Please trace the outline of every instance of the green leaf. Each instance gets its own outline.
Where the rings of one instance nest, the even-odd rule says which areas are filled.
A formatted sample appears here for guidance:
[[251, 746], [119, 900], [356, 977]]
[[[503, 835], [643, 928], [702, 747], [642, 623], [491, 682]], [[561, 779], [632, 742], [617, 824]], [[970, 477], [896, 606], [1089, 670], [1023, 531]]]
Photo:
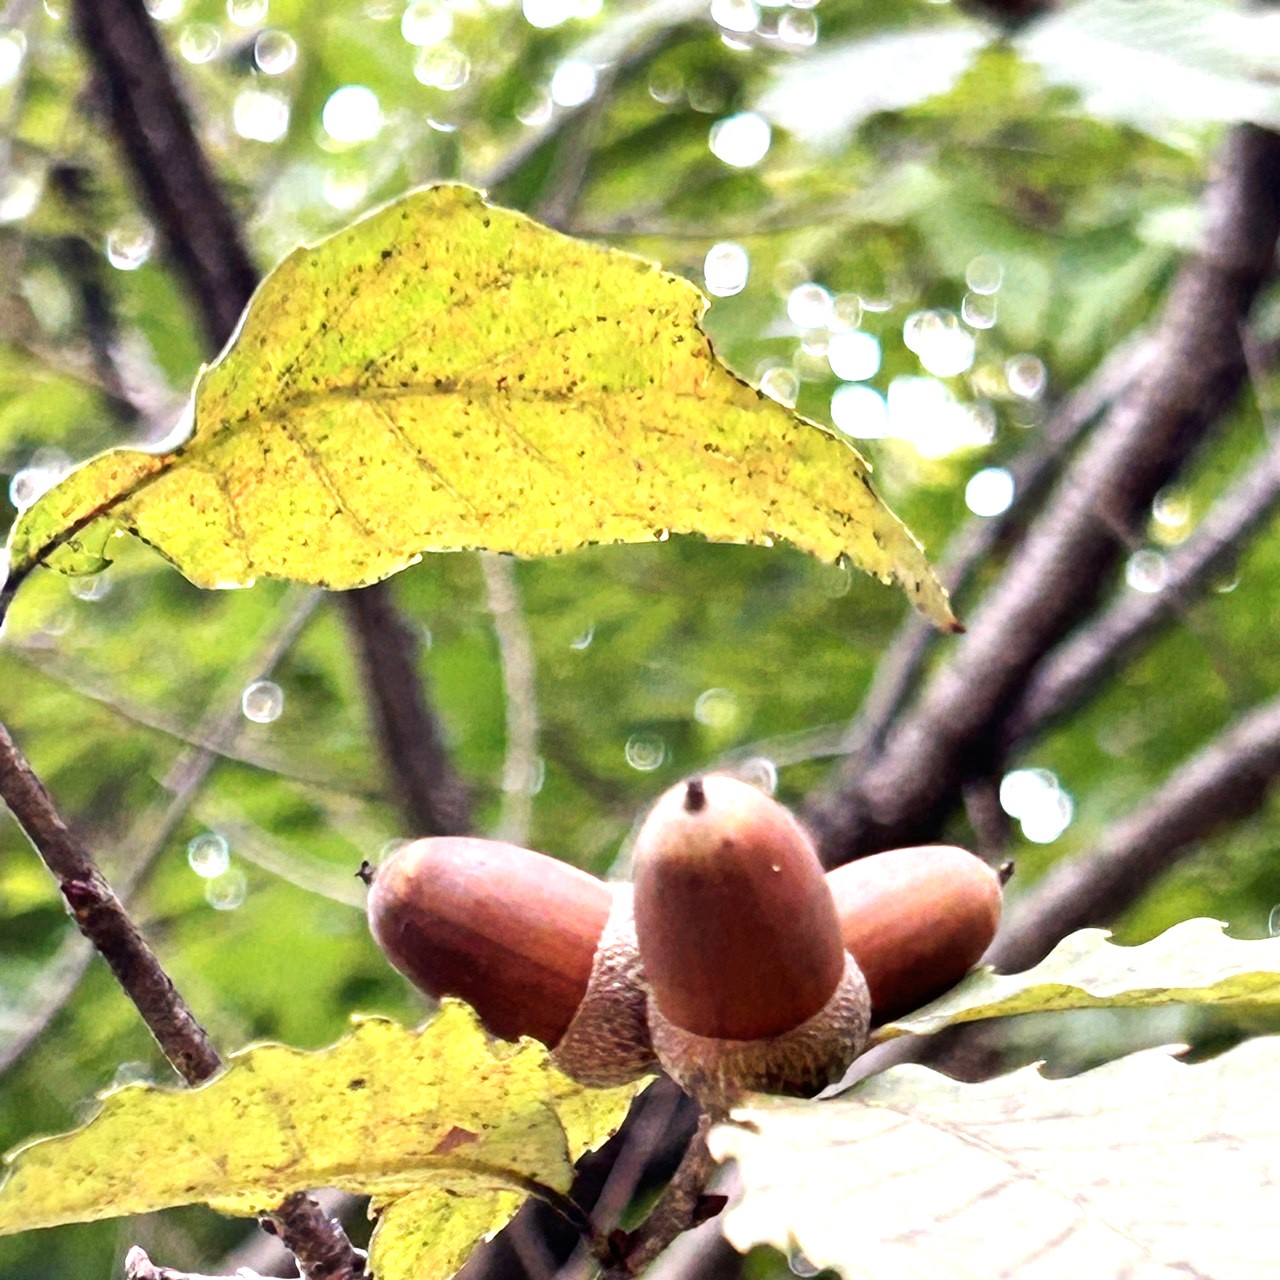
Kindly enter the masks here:
[[171, 452], [110, 451], [75, 472], [25, 512], [11, 533], [9, 595], [37, 563], [78, 575], [102, 568], [107, 535], [123, 527], [156, 547], [196, 584], [207, 587], [247, 585], [263, 574], [344, 589], [382, 579], [430, 551], [477, 548], [528, 555], [553, 554], [590, 543], [648, 541], [678, 531], [725, 542], [769, 544], [778, 537], [831, 562], [843, 556], [886, 581], [896, 581], [935, 624], [955, 625], [945, 597], [915, 540], [875, 495], [864, 460], [850, 446], [751, 389], [717, 362], [699, 322], [706, 304], [696, 287], [630, 255], [566, 238], [514, 212], [491, 207], [471, 188], [444, 186], [418, 191], [314, 247], [292, 253], [260, 287], [232, 344], [194, 387], [192, 436]]
[[[1273, 128], [1280, 123], [1280, 90], [1276, 82], [1276, 29], [1274, 15], [1262, 7], [1241, 6], [1221, 0], [1148, 0], [1138, 8], [1124, 0], [1083, 0], [1031, 26], [1019, 42], [1026, 57], [1040, 64], [1049, 82], [1068, 85], [1080, 92], [1085, 110], [1097, 116], [1122, 121], [1157, 134], [1170, 133], [1173, 122], [1251, 122]], [[1119, 61], [1129, 66], [1129, 74], [1118, 76], [1111, 73]]]
[[555, 1069], [545, 1048], [530, 1041], [511, 1046], [490, 1041], [467, 1006], [450, 1000], [420, 1033], [380, 1019], [363, 1020], [344, 1041], [314, 1054], [266, 1044], [236, 1055], [227, 1071], [202, 1088], [176, 1091], [135, 1084], [105, 1095], [101, 1112], [75, 1133], [34, 1142], [7, 1157], [13, 1168], [0, 1190], [0, 1234], [196, 1203], [245, 1216], [269, 1209], [293, 1192], [327, 1185], [370, 1196], [392, 1208], [403, 1196], [432, 1207], [430, 1232], [409, 1210], [388, 1212], [377, 1233], [375, 1258], [384, 1257], [383, 1280], [414, 1274], [401, 1265], [430, 1265], [437, 1276], [453, 1270], [478, 1239], [502, 1227], [534, 1185], [566, 1194], [576, 1159], [617, 1129], [638, 1087], [586, 1090]]
[[876, 1034], [882, 1040], [905, 1034], [929, 1034], [955, 1024], [1021, 1014], [1092, 1008], [1132, 1008], [1182, 1004], [1229, 1006], [1280, 1011], [1280, 938], [1242, 942], [1225, 936], [1223, 923], [1202, 918], [1181, 922], [1149, 942], [1135, 947], [1111, 944], [1107, 930], [1085, 929], [1068, 936], [1036, 967], [1014, 975], [999, 975], [989, 969], [978, 970], [947, 994], [918, 1011], [883, 1026]]
[[1135, 1054], [1070, 1079], [1047, 1080], [1033, 1067], [978, 1084], [961, 1083], [919, 1066], [896, 1067], [831, 1102], [760, 1102], [713, 1131], [710, 1144], [718, 1159], [737, 1159], [744, 1191], [723, 1222], [727, 1238], [741, 1251], [761, 1243], [800, 1251], [814, 1267], [832, 1267], [851, 1280], [1013, 1277], [1033, 1279], [1212, 1276], [1216, 1280], [1251, 1280], [1273, 1270], [1275, 1193], [1280, 1174], [1280, 1111], [1274, 1106], [1274, 1083], [1280, 1067], [1280, 1038], [1258, 1038], [1199, 1066], [1179, 1063], [1164, 1049]]

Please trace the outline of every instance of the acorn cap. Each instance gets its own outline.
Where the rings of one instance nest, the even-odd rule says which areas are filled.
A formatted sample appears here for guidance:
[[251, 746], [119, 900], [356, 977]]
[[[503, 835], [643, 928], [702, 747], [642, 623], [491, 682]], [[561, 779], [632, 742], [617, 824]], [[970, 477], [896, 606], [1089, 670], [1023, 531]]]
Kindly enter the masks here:
[[374, 873], [367, 906], [371, 931], [392, 964], [429, 995], [460, 997], [472, 1006], [492, 1033], [508, 1040], [528, 1035], [556, 1047], [577, 1014], [593, 973], [597, 947], [614, 902], [608, 885], [569, 864], [511, 844], [471, 837], [420, 839], [399, 848]]
[[832, 997], [846, 967], [834, 904], [811, 840], [788, 810], [754, 787], [729, 776], [711, 775], [678, 785], [661, 796], [642, 825], [635, 844], [635, 910], [639, 950], [654, 1001], [667, 1021], [698, 1037], [747, 1041], [776, 1037], [795, 1028], [820, 1012]]
[[610, 884], [614, 903], [596, 950], [590, 982], [571, 1023], [556, 1046], [553, 1056], [560, 1068], [583, 1084], [601, 1087], [620, 1085], [655, 1070], [656, 1062], [650, 1039], [647, 1010], [647, 991], [640, 962], [635, 931], [632, 885]]
[[1002, 896], [1000, 876], [972, 853], [954, 846], [924, 846], [893, 850], [859, 859], [827, 873], [827, 882], [836, 906], [844, 946], [856, 959], [868, 982], [874, 1022], [882, 1022], [921, 1007], [959, 982], [980, 959], [995, 936], [1000, 921]]
[[870, 1020], [870, 1002], [866, 983], [853, 956], [844, 955], [841, 976], [830, 999], [811, 1018], [774, 1037], [744, 1040], [699, 1036], [671, 1022], [651, 996], [649, 1014], [653, 1048], [667, 1071], [685, 1092], [714, 1114], [727, 1114], [746, 1092], [759, 1092], [810, 1097], [841, 1078], [866, 1045]]

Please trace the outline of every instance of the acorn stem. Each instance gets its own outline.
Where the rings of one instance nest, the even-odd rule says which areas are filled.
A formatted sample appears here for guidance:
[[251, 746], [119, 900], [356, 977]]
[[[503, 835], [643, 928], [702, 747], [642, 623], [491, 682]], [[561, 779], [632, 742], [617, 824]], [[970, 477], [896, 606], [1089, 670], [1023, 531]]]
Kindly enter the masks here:
[[690, 813], [697, 813], [706, 807], [706, 794], [703, 780], [698, 776], [687, 781], [684, 802], [684, 809]]

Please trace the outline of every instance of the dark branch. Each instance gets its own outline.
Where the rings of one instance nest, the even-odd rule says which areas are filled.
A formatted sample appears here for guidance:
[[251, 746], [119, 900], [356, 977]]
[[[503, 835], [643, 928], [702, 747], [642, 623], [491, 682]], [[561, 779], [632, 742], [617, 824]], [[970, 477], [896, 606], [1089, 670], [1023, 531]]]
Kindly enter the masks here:
[[[139, 0], [77, 0], [72, 9], [76, 31], [94, 73], [97, 91], [104, 96], [116, 136], [171, 255], [195, 300], [211, 346], [220, 347], [230, 338], [257, 281], [257, 272], [185, 110], [170, 63], [151, 20]], [[192, 1084], [218, 1069], [219, 1059], [91, 861], [81, 849], [81, 858], [51, 865], [83, 930], [92, 925], [103, 932], [93, 938], [128, 991], [131, 970], [119, 968], [108, 947], [131, 947], [123, 955], [144, 954], [151, 962], [144, 994], [157, 1002], [154, 1008], [135, 1001], [173, 1062]], [[298, 1259], [301, 1272], [325, 1280], [362, 1275], [363, 1261], [340, 1228], [302, 1195], [288, 1198], [272, 1221]], [[59, 854], [70, 852], [56, 840], [52, 847]], [[204, 1056], [195, 1055], [197, 1032]], [[59, 835], [55, 827], [39, 836]]]
[[1207, 196], [1207, 232], [1204, 250], [1183, 267], [1170, 294], [1153, 356], [1068, 468], [946, 665], [930, 680], [914, 710], [901, 720], [878, 758], [861, 770], [843, 770], [809, 812], [829, 860], [837, 863], [876, 849], [924, 841], [936, 836], [966, 777], [987, 767], [997, 748], [999, 723], [1025, 687], [1038, 660], [1089, 612], [1124, 548], [1122, 539], [1143, 519], [1155, 494], [1172, 478], [1236, 396], [1247, 372], [1239, 333], [1259, 290], [1272, 271], [1280, 216], [1280, 135], [1251, 126], [1239, 126], [1229, 135]]
[[[1050, 416], [1040, 439], [1010, 461], [1009, 468], [1014, 480], [1015, 502], [998, 518], [970, 520], [953, 536], [937, 569], [954, 602], [961, 600], [977, 573], [1041, 503], [1067, 452], [1133, 380], [1151, 355], [1151, 342], [1144, 340], [1121, 347], [1104, 361], [1086, 385], [1066, 398]], [[918, 687], [927, 660], [941, 636], [938, 630], [912, 611], [890, 644], [843, 746], [853, 758], [845, 770], [851, 773], [864, 767], [866, 760], [880, 751], [889, 732]]]
[[77, 0], [72, 10], [77, 34], [94, 70], [94, 88], [105, 103], [115, 133], [172, 257], [193, 295], [210, 344], [219, 349], [231, 335], [258, 277], [239, 235], [236, 219], [223, 197], [194, 131], [158, 34], [143, 5], [135, 0]]
[[622, 1260], [605, 1273], [605, 1280], [625, 1280], [640, 1273], [679, 1236], [707, 1217], [702, 1206], [708, 1180], [715, 1166], [707, 1146], [710, 1118], [704, 1114], [699, 1119], [697, 1131], [689, 1145], [679, 1166], [654, 1208], [639, 1226], [620, 1240]]
[[419, 667], [422, 646], [416, 633], [396, 608], [389, 582], [343, 593], [339, 598], [359, 655], [361, 672], [384, 759], [394, 778], [399, 804], [414, 835], [444, 835], [465, 833], [471, 824], [467, 789], [450, 764], [439, 723], [427, 704]]
[[[222, 1066], [220, 1057], [88, 853], [63, 822], [47, 792], [0, 723], [0, 795], [57, 880], [74, 920], [107, 962], [156, 1039], [168, 1060], [188, 1084], [195, 1085], [210, 1079]], [[363, 1274], [363, 1261], [336, 1221], [326, 1218], [316, 1204], [303, 1194], [292, 1195], [271, 1217], [277, 1231], [298, 1260], [300, 1270], [307, 1280], [353, 1280]]]
[[1003, 729], [1002, 751], [1009, 751], [1083, 705], [1117, 669], [1213, 582], [1215, 576], [1231, 568], [1245, 543], [1280, 506], [1280, 447], [1272, 446], [1258, 462], [1251, 463], [1242, 478], [1217, 501], [1191, 538], [1167, 556], [1168, 581], [1161, 591], [1151, 594], [1125, 593], [1091, 623], [1061, 645], [1041, 663]]
[[1139, 897], [1156, 877], [1196, 849], [1196, 844], [1217, 829], [1257, 811], [1280, 775], [1280, 699], [1273, 699], [1244, 716], [1180, 767], [1141, 808], [1113, 827], [1107, 839], [1092, 853], [1060, 865], [1025, 899], [1002, 930], [985, 960], [1006, 971], [1020, 971], [1039, 961], [1059, 939], [1078, 928], [1110, 922]]
[[64, 823], [47, 792], [4, 727], [0, 723], [0, 796], [57, 880], [71, 915], [81, 931], [103, 956], [176, 1071], [191, 1085], [205, 1081], [221, 1068], [220, 1057], [88, 853]]
[[364, 1274], [364, 1254], [355, 1250], [338, 1220], [327, 1215], [319, 1203], [302, 1193], [295, 1193], [287, 1198], [269, 1217], [281, 1240], [297, 1260], [300, 1274], [308, 1280], [353, 1280]]
[[[197, 741], [179, 755], [164, 780], [172, 795], [160, 816], [149, 815], [132, 827], [127, 843], [138, 851], [124, 877], [117, 881], [121, 903], [127, 904], [190, 811], [213, 768], [236, 737], [243, 723], [238, 692], [232, 709], [218, 703], [192, 735]], [[0, 1041], [0, 1074], [9, 1069], [32, 1046], [76, 990], [92, 959], [93, 951], [73, 934], [43, 972], [44, 991], [26, 1012], [20, 1030], [6, 1042]], [[237, 690], [253, 677], [269, 675], [287, 653], [310, 618], [321, 593], [311, 590], [286, 597], [283, 619], [259, 649], [248, 658], [231, 684]]]
[[[73, 9], [78, 33], [110, 112], [113, 128], [167, 247], [196, 304], [212, 347], [221, 348], [231, 336], [258, 278], [234, 214], [223, 195], [194, 132], [166, 54], [149, 17], [139, 0], [78, 0]], [[442, 794], [424, 793], [420, 740], [439, 745], [441, 738], [414, 664], [403, 658], [366, 667], [379, 727], [393, 722], [398, 733], [381, 737], [380, 746], [402, 793], [406, 795], [406, 778], [412, 779], [413, 801], [405, 806], [407, 820], [419, 827], [425, 812], [439, 811], [442, 822], [451, 811], [453, 822], [465, 821], [465, 806], [459, 808], [457, 786], [451, 801], [446, 795], [449, 771], [437, 768], [432, 776]], [[361, 647], [390, 653], [391, 645], [378, 635], [361, 636]], [[369, 625], [366, 610], [351, 615], [357, 628]], [[389, 599], [379, 612], [382, 617], [393, 616]], [[399, 708], [389, 720], [383, 708], [397, 704]], [[407, 749], [412, 757], [401, 759], [398, 753]]]

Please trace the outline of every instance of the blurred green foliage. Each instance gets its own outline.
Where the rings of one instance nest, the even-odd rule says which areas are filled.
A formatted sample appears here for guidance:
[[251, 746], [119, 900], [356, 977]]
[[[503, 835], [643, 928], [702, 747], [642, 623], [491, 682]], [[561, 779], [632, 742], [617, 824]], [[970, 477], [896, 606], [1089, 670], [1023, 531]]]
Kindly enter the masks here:
[[[827, 360], [833, 334], [855, 329], [879, 343], [879, 366], [863, 383], [888, 399], [892, 438], [863, 441], [886, 497], [936, 556], [965, 519], [967, 482], [1033, 443], [1051, 404], [1154, 316], [1191, 235], [1218, 128], [1213, 110], [1137, 121], [1035, 61], [1036, 43], [927, 0], [824, 0], [820, 8], [716, 0], [717, 27], [704, 3], [414, 1], [152, 0], [203, 138], [262, 265], [415, 184], [451, 177], [489, 186], [497, 199], [656, 259], [700, 282], [714, 245], [739, 245], [750, 264], [744, 287], [715, 298], [707, 326], [727, 363], [828, 422], [840, 383]], [[273, 723], [241, 722], [169, 840], [148, 844], [179, 783], [174, 764], [236, 709], [260, 653], [300, 606], [298, 593], [272, 582], [241, 593], [199, 593], [144, 547], [123, 544], [103, 591], [42, 574], [17, 602], [0, 648], [0, 714], [114, 879], [143, 878], [130, 903], [180, 987], [222, 1047], [268, 1037], [311, 1048], [336, 1039], [355, 1011], [415, 1019], [423, 1008], [369, 941], [351, 872], [405, 831], [372, 734], [349, 638], [333, 601], [322, 600], [271, 677], [284, 696]], [[731, 756], [775, 760], [784, 800], [820, 780], [906, 610], [897, 593], [795, 553], [675, 541], [518, 564], [515, 573], [535, 653], [541, 775], [529, 843], [603, 873], [613, 867], [644, 804], [682, 773]], [[151, 440], [169, 424], [203, 357], [198, 323], [106, 131], [61, 3], [12, 8], [0, 35], [0, 340], [0, 469], [12, 486], [0, 523], [41, 476], [110, 444]], [[1052, 771], [1072, 801], [1071, 823], [1049, 844], [1017, 843], [1021, 882], [1090, 845], [1194, 749], [1280, 680], [1271, 616], [1280, 540], [1259, 536], [1224, 589], [1186, 608], [1163, 639], [1019, 763]], [[72, 935], [54, 887], [12, 823], [0, 818], [0, 1052], [38, 1025], [36, 1041], [0, 1074], [0, 1148], [74, 1123], [94, 1091], [122, 1078], [168, 1074], [149, 1037], [98, 963], [66, 999], [53, 999], [55, 964]], [[506, 720], [500, 653], [477, 559], [433, 556], [396, 579], [397, 600], [427, 641], [423, 669], [455, 762], [475, 788], [477, 830], [490, 830], [500, 811]], [[1136, 907], [1120, 936], [1145, 937], [1188, 915], [1215, 915], [1240, 936], [1265, 935], [1276, 902], [1280, 815], [1273, 806], [1209, 845]], [[174, 1265], [209, 1271], [246, 1228], [195, 1211], [18, 1237], [0, 1242], [0, 1274], [13, 1279], [102, 1277], [138, 1242]], [[1276, 390], [1260, 373], [1253, 393], [1161, 508], [1186, 517], [1152, 524], [1153, 548], [1180, 541], [1264, 441], [1259, 419]], [[767, 152], [739, 168], [710, 150], [713, 125], [757, 109], [773, 123]], [[188, 865], [188, 841], [210, 831], [227, 839], [229, 869], [208, 881]], [[969, 335], [973, 357], [954, 373], [930, 374], [918, 334], [938, 331], [954, 345], [927, 358], [940, 369]], [[1131, 98], [1167, 64], [1127, 67]], [[857, 74], [873, 64], [891, 93]]]

